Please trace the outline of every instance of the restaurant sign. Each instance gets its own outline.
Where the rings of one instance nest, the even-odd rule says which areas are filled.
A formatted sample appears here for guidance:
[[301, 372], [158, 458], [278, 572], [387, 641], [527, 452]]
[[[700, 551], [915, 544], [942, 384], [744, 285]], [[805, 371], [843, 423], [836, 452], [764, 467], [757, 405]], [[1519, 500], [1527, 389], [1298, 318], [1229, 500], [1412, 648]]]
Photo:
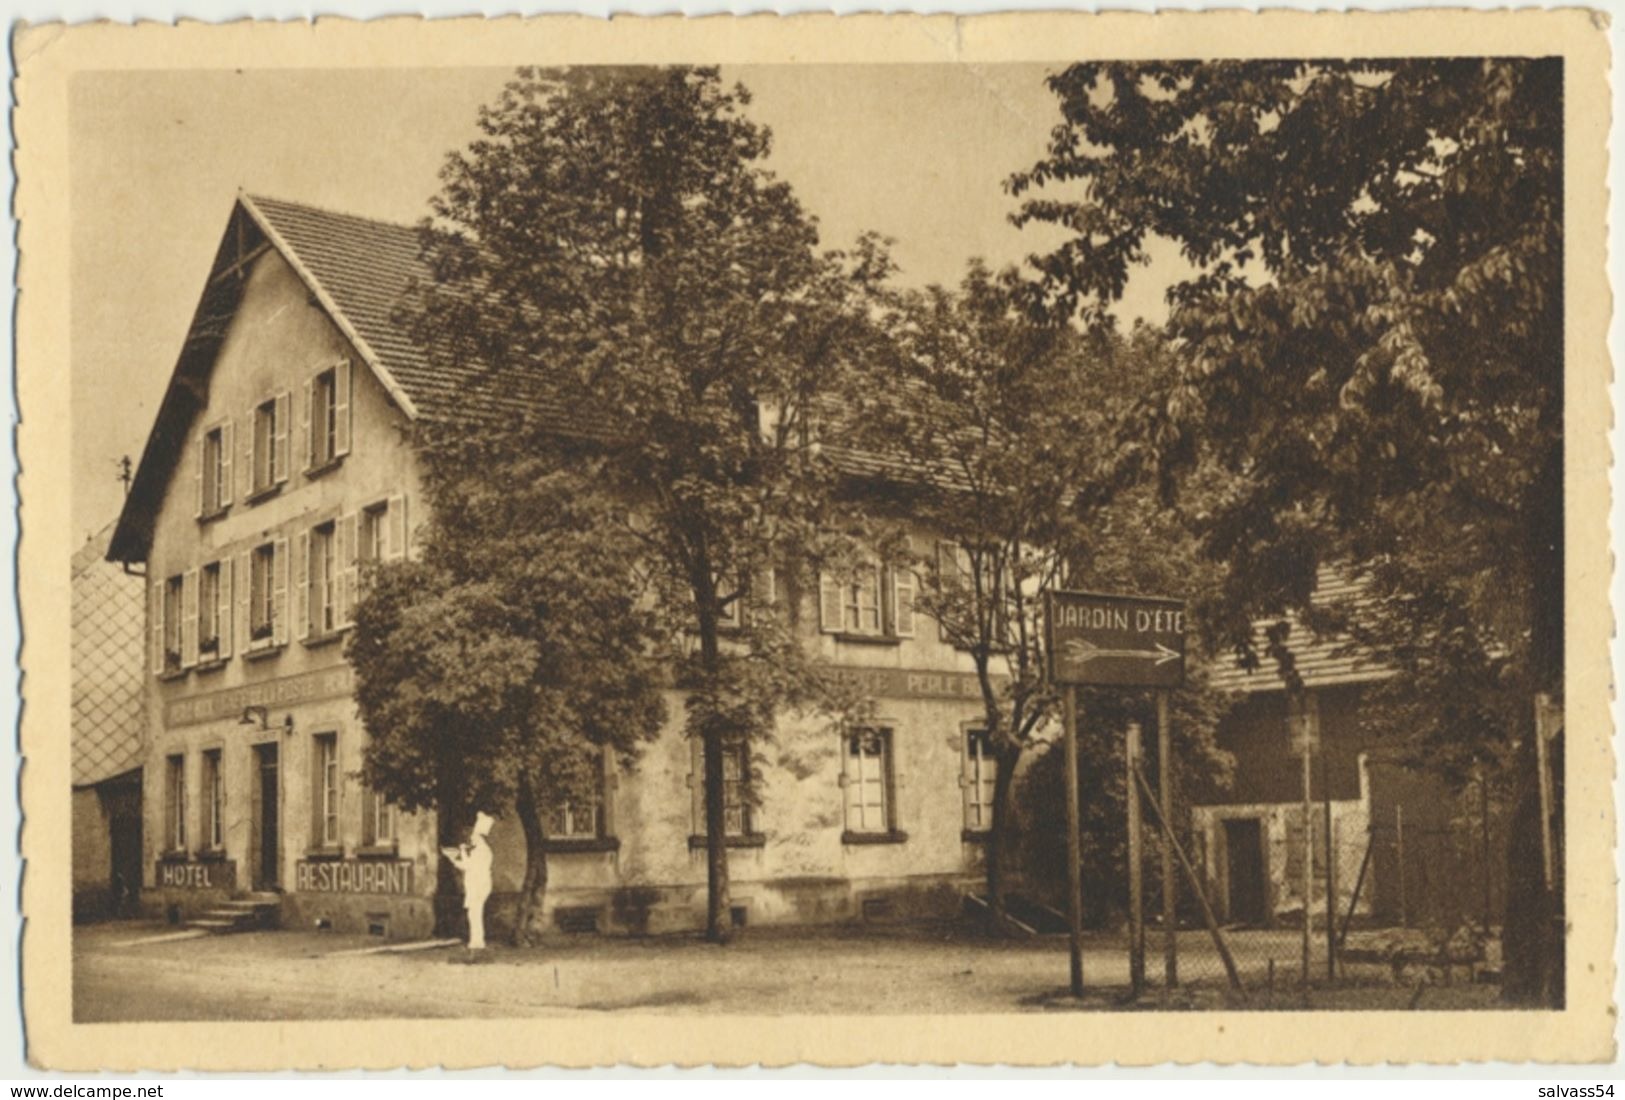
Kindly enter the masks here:
[[159, 860], [156, 865], [155, 883], [160, 889], [233, 890], [236, 882], [235, 862], [227, 860], [190, 861], [174, 860]]
[[313, 893], [409, 895], [413, 893], [413, 862], [406, 860], [387, 860], [301, 860], [296, 863], [295, 887], [298, 892]]

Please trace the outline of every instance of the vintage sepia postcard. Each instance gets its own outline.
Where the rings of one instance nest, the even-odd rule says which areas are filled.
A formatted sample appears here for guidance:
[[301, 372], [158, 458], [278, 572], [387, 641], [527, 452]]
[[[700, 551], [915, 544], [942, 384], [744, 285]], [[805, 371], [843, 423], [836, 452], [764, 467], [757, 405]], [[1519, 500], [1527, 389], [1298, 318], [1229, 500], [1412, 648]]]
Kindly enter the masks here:
[[24, 1009], [30, 1062], [54, 1069], [327, 1069], [447, 1066], [1582, 1062], [1613, 1057], [1616, 903], [1612, 787], [1606, 226], [1607, 40], [1602, 17], [1577, 11], [643, 18], [35, 26], [15, 31], [23, 662]]

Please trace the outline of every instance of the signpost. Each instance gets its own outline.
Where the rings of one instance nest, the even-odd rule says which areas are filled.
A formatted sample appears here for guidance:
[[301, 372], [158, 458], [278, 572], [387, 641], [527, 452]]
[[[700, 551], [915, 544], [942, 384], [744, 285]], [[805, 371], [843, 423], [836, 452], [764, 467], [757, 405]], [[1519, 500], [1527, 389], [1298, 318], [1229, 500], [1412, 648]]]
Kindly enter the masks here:
[[[1183, 602], [1165, 598], [1057, 590], [1046, 593], [1045, 618], [1050, 681], [1063, 690], [1068, 856], [1068, 913], [1071, 955], [1071, 989], [1073, 996], [1082, 996], [1081, 912], [1082, 908], [1080, 815], [1077, 776], [1078, 760], [1076, 686], [1084, 685], [1158, 689], [1159, 749], [1163, 755], [1158, 767], [1163, 789], [1158, 800], [1163, 821], [1170, 821], [1171, 795], [1168, 789], [1166, 691], [1183, 683], [1186, 621]], [[1164, 914], [1173, 911], [1169, 844], [1164, 839]], [[1143, 975], [1143, 926], [1131, 930], [1138, 957], [1137, 973]], [[1136, 732], [1129, 761], [1132, 773], [1139, 746]], [[1137, 821], [1129, 826], [1137, 846]], [[1172, 932], [1168, 931], [1166, 948], [1171, 954]]]

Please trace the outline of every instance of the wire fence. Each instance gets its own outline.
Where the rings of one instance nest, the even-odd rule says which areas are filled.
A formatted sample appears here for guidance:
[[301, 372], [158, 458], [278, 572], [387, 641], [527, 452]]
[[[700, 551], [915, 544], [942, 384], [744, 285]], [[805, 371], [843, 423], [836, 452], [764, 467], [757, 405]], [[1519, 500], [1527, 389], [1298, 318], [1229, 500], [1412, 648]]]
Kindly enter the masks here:
[[[1504, 901], [1504, 830], [1488, 793], [1470, 788], [1452, 803], [1419, 805], [1406, 805], [1311, 804], [1306, 820], [1302, 804], [1259, 807], [1195, 807], [1164, 864], [1164, 832], [1152, 806], [1141, 819], [1138, 922], [1129, 894], [1129, 979], [1145, 992], [1164, 993], [1173, 988], [1215, 988], [1271, 997], [1314, 986], [1491, 980], [1499, 970], [1499, 923]], [[1170, 922], [1164, 877], [1173, 890]]]

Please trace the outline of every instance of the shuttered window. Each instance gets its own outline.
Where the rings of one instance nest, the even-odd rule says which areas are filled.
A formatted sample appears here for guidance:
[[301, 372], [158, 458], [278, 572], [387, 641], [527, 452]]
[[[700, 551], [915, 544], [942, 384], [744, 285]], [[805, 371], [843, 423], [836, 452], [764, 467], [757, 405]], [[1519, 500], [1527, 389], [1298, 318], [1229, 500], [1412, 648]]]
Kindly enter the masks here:
[[843, 736], [843, 783], [845, 794], [845, 827], [847, 832], [862, 834], [883, 834], [892, 830], [891, 730], [864, 728], [850, 731]]
[[963, 765], [963, 785], [965, 793], [965, 829], [973, 831], [986, 831], [992, 827], [995, 780], [997, 773], [997, 762], [992, 753], [986, 731], [974, 728], [966, 732]]
[[323, 732], [312, 737], [312, 778], [313, 782], [312, 805], [312, 847], [335, 848], [340, 845], [340, 782], [337, 732]]

